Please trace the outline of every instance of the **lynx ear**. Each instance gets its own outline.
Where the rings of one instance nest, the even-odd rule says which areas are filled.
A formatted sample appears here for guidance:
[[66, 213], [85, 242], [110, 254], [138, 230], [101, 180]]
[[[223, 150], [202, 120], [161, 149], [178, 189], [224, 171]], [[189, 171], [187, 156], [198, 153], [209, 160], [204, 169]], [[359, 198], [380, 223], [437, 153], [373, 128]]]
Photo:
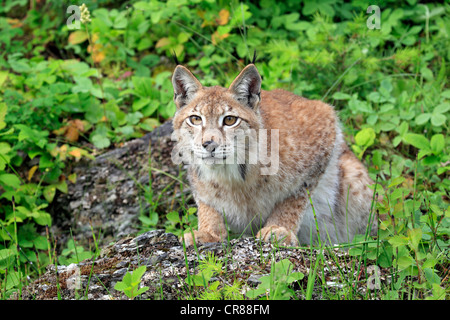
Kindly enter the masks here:
[[241, 71], [241, 72], [232, 83], [229, 88], [229, 90], [238, 101], [247, 106], [253, 109], [257, 107], [261, 99], [260, 97], [261, 85], [261, 77], [255, 66], [252, 64], [250, 64]]
[[177, 108], [181, 108], [192, 100], [198, 90], [202, 88], [201, 84], [191, 72], [186, 68], [184, 66], [178, 65], [175, 70], [172, 77], [172, 82], [174, 90], [174, 100]]

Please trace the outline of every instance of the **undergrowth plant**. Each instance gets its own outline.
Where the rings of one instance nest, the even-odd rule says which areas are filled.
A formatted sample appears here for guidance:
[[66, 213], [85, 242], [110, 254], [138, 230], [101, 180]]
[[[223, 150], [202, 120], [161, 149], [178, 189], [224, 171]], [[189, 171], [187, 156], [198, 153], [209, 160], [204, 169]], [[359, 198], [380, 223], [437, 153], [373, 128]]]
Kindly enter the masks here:
[[131, 272], [127, 272], [121, 281], [117, 282], [113, 289], [123, 292], [128, 298], [133, 299], [136, 297], [149, 290], [149, 288], [145, 286], [143, 287], [139, 287], [140, 283], [141, 283], [141, 279], [144, 274], [146, 270], [146, 266], [140, 266]]
[[292, 272], [292, 263], [287, 258], [278, 262], [272, 262], [270, 274], [259, 278], [260, 283], [256, 289], [252, 289], [246, 292], [246, 296], [251, 299], [254, 299], [261, 295], [262, 299], [279, 300], [288, 300], [295, 297], [295, 292], [290, 285], [294, 282], [304, 279], [304, 274], [300, 272]]
[[224, 276], [224, 262], [216, 257], [213, 252], [208, 252], [204, 258], [200, 260], [198, 266], [199, 272], [187, 278], [186, 281], [187, 285], [195, 289], [191, 291], [188, 291], [187, 295], [189, 299], [212, 300], [243, 300], [244, 298], [241, 292], [242, 284], [234, 278], [232, 284], [221, 282], [219, 278]]
[[[78, 179], [72, 168], [79, 161], [92, 159], [100, 153], [146, 133], [173, 115], [175, 108], [170, 77], [174, 66], [171, 57], [174, 51], [180, 61], [201, 75], [207, 85], [228, 85], [256, 49], [258, 53], [257, 67], [263, 78], [263, 90], [282, 88], [311, 99], [319, 99], [336, 106], [348, 144], [367, 167], [372, 178], [378, 181], [376, 191], [384, 198], [373, 210], [382, 216], [377, 237], [368, 239], [366, 235], [353, 239], [349, 253], [355, 260], [355, 276], [347, 277], [338, 289], [329, 291], [320, 271], [326, 261], [320, 258], [312, 271], [306, 297], [311, 297], [318, 284], [324, 286], [319, 290], [327, 297], [413, 299], [448, 298], [449, 276], [449, 129], [450, 92], [448, 88], [449, 34], [449, 7], [448, 3], [387, 0], [380, 7], [380, 29], [367, 28], [367, 4], [359, 1], [328, 0], [324, 2], [263, 0], [259, 2], [192, 0], [175, 1], [141, 0], [118, 3], [108, 0], [86, 1], [82, 11], [90, 16], [79, 29], [67, 24], [70, 14], [62, 1], [37, 1], [7, 0], [0, 9], [0, 298], [5, 299], [36, 277], [51, 263], [68, 263], [94, 255], [99, 249], [81, 248], [73, 241], [60, 251], [46, 231], [54, 222], [54, 200]], [[173, 201], [178, 205], [168, 212], [158, 212], [157, 207], [164, 199], [152, 189], [151, 178], [149, 186], [139, 186], [148, 204], [140, 214], [142, 232], [159, 227], [179, 235], [186, 229], [196, 228], [195, 209], [188, 207], [184, 196]], [[376, 294], [360, 295], [351, 284], [366, 280], [370, 277], [366, 270], [372, 264], [390, 273]], [[217, 287], [221, 293], [227, 287], [220, 283]], [[330, 255], [337, 263], [341, 257]], [[150, 170], [158, 170], [149, 163]], [[342, 269], [335, 276], [343, 276]]]

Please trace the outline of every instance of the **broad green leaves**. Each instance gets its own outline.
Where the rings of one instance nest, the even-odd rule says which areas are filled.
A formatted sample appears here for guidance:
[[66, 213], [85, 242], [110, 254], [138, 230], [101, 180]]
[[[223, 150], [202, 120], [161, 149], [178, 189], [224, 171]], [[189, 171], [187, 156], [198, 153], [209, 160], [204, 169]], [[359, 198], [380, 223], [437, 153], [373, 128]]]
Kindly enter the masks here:
[[430, 148], [430, 144], [428, 139], [424, 136], [420, 134], [410, 133], [404, 137], [405, 142], [409, 143], [410, 144], [419, 149], [424, 150], [429, 150]]
[[273, 262], [270, 274], [266, 276], [262, 276], [259, 280], [261, 282], [256, 289], [249, 290], [246, 294], [248, 298], [254, 299], [261, 295], [266, 298], [266, 293], [270, 300], [287, 300], [291, 298], [293, 294], [293, 290], [289, 287], [294, 281], [299, 281], [304, 278], [304, 274], [300, 272], [292, 272], [293, 264], [287, 258], [278, 262]]
[[417, 125], [423, 125], [430, 121], [433, 126], [438, 127], [443, 126], [447, 120], [447, 116], [446, 115], [450, 109], [450, 103], [446, 102], [448, 103], [442, 103], [434, 108], [432, 112], [431, 113], [427, 112], [423, 113], [419, 115], [415, 118], [415, 121]]
[[150, 288], [144, 287], [139, 288], [140, 283], [142, 277], [146, 271], [146, 266], [140, 266], [131, 272], [127, 272], [122, 280], [122, 281], [117, 282], [114, 288], [115, 290], [122, 291], [128, 298], [133, 299], [138, 296], [145, 292]]
[[366, 149], [374, 144], [376, 136], [374, 130], [371, 128], [366, 128], [358, 132], [355, 136], [355, 140], [356, 144], [352, 146], [353, 150], [360, 159], [361, 159]]
[[6, 125], [5, 120], [4, 122], [6, 114], [7, 110], [7, 105], [5, 103], [1, 102], [0, 103], [0, 130], [4, 129]]
[[[419, 134], [409, 133], [404, 136], [403, 140], [407, 143], [419, 149], [418, 159], [422, 159], [424, 157], [423, 163], [426, 165], [434, 165], [438, 164], [448, 156], [442, 153], [446, 146], [446, 142], [443, 134], [437, 134], [433, 135], [430, 142], [425, 136]], [[446, 166], [438, 169], [438, 174], [440, 174], [446, 170]]]
[[21, 182], [19, 178], [15, 175], [14, 174], [2, 173], [4, 174], [0, 174], [0, 184], [4, 184], [4, 185], [12, 187], [15, 189], [16, 189], [20, 186]]

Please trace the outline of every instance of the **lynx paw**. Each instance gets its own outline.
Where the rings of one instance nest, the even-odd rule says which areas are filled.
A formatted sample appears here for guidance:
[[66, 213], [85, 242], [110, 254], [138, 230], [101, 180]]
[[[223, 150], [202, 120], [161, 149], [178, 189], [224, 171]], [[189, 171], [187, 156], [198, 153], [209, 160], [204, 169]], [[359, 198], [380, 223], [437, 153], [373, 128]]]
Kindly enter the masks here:
[[[223, 241], [222, 240], [219, 236], [215, 236], [203, 231], [193, 230], [194, 237], [193, 239], [192, 234], [190, 231], [186, 233], [183, 235], [185, 243], [186, 247], [192, 246], [194, 243], [194, 239], [195, 237], [195, 242], [198, 244]], [[182, 243], [183, 239], [180, 240]]]
[[296, 235], [292, 232], [283, 227], [277, 226], [268, 226], [270, 227], [265, 227], [260, 230], [257, 235], [257, 238], [261, 238], [264, 242], [276, 242], [279, 244], [287, 246], [298, 246], [298, 241]]

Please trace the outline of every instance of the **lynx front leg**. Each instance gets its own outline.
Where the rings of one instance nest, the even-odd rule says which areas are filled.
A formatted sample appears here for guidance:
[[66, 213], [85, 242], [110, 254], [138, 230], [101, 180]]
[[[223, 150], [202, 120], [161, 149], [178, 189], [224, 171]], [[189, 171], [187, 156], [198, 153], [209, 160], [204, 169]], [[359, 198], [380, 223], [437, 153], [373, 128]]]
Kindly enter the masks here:
[[307, 204], [308, 199], [306, 195], [299, 195], [293, 196], [285, 200], [277, 206], [269, 217], [263, 228], [258, 232], [257, 237], [262, 239], [267, 242], [276, 241], [282, 244], [292, 246], [297, 246], [298, 244], [297, 234], [299, 230], [301, 223]]
[[198, 230], [193, 230], [194, 238], [192, 237], [192, 233], [189, 231], [183, 235], [186, 246], [193, 246], [194, 241], [199, 244], [201, 243], [216, 242], [222, 241], [226, 239], [227, 235], [227, 231], [224, 222], [223, 218], [216, 210], [209, 206], [205, 204], [200, 202], [198, 208]]

